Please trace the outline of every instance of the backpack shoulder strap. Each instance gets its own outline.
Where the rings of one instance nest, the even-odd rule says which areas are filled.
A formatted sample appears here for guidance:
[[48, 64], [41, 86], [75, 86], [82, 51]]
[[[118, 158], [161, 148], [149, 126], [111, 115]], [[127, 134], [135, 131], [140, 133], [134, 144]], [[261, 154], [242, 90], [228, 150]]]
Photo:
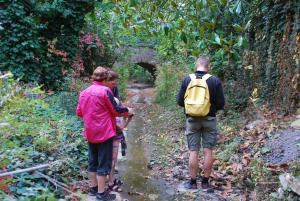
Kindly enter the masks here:
[[194, 73], [189, 75], [191, 79], [192, 80], [196, 79], [196, 75]]
[[211, 77], [213, 75], [211, 75], [207, 73], [208, 74], [206, 74], [201, 78], [205, 81]]

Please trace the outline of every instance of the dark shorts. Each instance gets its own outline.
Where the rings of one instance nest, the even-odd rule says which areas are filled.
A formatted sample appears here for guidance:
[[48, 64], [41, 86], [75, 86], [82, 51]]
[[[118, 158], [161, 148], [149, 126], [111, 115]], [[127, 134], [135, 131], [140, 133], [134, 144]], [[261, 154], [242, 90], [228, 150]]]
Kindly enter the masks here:
[[203, 148], [207, 148], [211, 149], [216, 146], [218, 134], [216, 124], [216, 118], [214, 117], [187, 117], [186, 122], [186, 133], [189, 151], [199, 151], [201, 147]]
[[123, 131], [121, 130], [117, 130], [115, 138], [115, 140], [121, 141], [123, 137]]
[[91, 172], [96, 172], [98, 176], [104, 176], [109, 175], [112, 167], [112, 162], [113, 142], [113, 138], [111, 138], [106, 141], [101, 143], [95, 144], [88, 143], [88, 159], [89, 157], [88, 166], [88, 171]]

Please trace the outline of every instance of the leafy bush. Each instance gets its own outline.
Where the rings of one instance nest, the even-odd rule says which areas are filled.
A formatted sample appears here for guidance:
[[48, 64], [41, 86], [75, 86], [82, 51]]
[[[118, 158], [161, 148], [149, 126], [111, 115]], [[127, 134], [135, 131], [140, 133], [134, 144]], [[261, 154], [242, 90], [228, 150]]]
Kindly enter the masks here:
[[[42, 163], [52, 163], [51, 168], [46, 170], [46, 174], [54, 177], [61, 182], [70, 183], [86, 176], [81, 174], [81, 169], [86, 166], [87, 156], [86, 152], [87, 148], [84, 138], [82, 136], [82, 121], [73, 115], [68, 115], [56, 102], [50, 99], [56, 99], [58, 96], [51, 96], [47, 98], [48, 102], [43, 99], [44, 95], [43, 91], [35, 89], [25, 88], [21, 94], [14, 97], [8, 101], [0, 112], [0, 122], [7, 124], [0, 129], [0, 169], [6, 168], [9, 171], [19, 168], [27, 168]], [[34, 198], [37, 196], [45, 196], [51, 200], [53, 196], [58, 197], [64, 197], [64, 191], [53, 191], [46, 181], [38, 177], [33, 176], [28, 173], [17, 175], [11, 182], [10, 189], [16, 197], [20, 200], [24, 197]]]
[[24, 81], [42, 83], [47, 88], [59, 88], [63, 82], [66, 72], [70, 69], [73, 58], [78, 49], [77, 44], [79, 32], [85, 23], [84, 18], [85, 14], [93, 10], [94, 1], [80, 1], [80, 3], [71, 1], [24, 1], [0, 1], [0, 20], [1, 24], [0, 31], [1, 38], [0, 43], [0, 66], [1, 70], [9, 70], [17, 77]]
[[147, 70], [136, 64], [132, 64], [131, 66], [130, 64], [128, 68], [130, 77], [128, 77], [132, 80], [136, 80], [137, 82], [144, 83], [153, 83], [153, 79], [154, 79], [150, 73]]
[[120, 95], [121, 99], [125, 99], [126, 98], [126, 94], [125, 90], [127, 87], [127, 83], [129, 79], [130, 74], [129, 73], [129, 69], [124, 67], [119, 67], [114, 69], [118, 74], [119, 75], [118, 82], [118, 88]]
[[181, 81], [184, 77], [194, 71], [194, 66], [193, 61], [186, 60], [179, 57], [173, 57], [175, 58], [170, 61], [174, 61], [172, 62], [164, 63], [157, 67], [155, 84], [156, 88], [156, 101], [166, 106], [170, 106], [173, 107], [177, 105], [176, 102], [176, 96], [178, 92], [181, 82]]

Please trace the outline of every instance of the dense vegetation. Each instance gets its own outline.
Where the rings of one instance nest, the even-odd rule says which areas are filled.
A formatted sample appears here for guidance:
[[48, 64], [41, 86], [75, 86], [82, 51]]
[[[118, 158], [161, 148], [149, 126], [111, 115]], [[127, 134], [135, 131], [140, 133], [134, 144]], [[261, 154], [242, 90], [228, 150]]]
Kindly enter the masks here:
[[[0, 66], [2, 70], [10, 70], [17, 77], [27, 82], [36, 82], [43, 84], [46, 88], [59, 89], [71, 69], [75, 70], [75, 76], [82, 75], [88, 76], [96, 66], [101, 65], [112, 67], [116, 59], [120, 60], [125, 55], [114, 55], [113, 50], [123, 45], [147, 45], [156, 49], [162, 66], [167, 62], [172, 63], [171, 68], [178, 65], [191, 66], [194, 58], [200, 54], [207, 54], [211, 56], [213, 63], [213, 72], [224, 80], [229, 98], [228, 106], [233, 109], [243, 110], [249, 103], [249, 97], [261, 103], [266, 103], [273, 108], [286, 112], [291, 112], [296, 108], [299, 101], [299, 29], [299, 3], [295, 0], [284, 1], [278, 0], [265, 3], [260, 0], [251, 1], [237, 0], [233, 1], [223, 0], [211, 0], [189, 1], [181, 0], [159, 1], [107, 1], [102, 2], [86, 1], [71, 2], [61, 1], [45, 2], [41, 1], [7, 2], [3, 1], [0, 5], [1, 9], [1, 52], [0, 57], [2, 62]], [[233, 91], [238, 93], [237, 97]]]
[[[76, 97], [68, 95], [64, 96], [60, 94], [48, 96], [39, 87], [21, 86], [10, 77], [4, 81], [4, 86], [1, 90], [1, 93], [15, 92], [0, 110], [0, 132], [1, 136], [0, 147], [0, 169], [15, 170], [15, 169], [33, 167], [39, 164], [46, 164], [51, 163], [51, 167], [46, 171], [48, 175], [53, 177], [60, 181], [68, 183], [70, 188], [77, 181], [86, 177], [86, 175], [81, 173], [81, 168], [86, 165], [86, 144], [82, 136], [82, 128], [81, 121], [73, 115], [75, 113], [67, 113], [67, 109], [70, 107], [74, 110], [74, 105], [70, 100], [74, 99], [76, 105]], [[0, 200], [6, 197], [4, 192], [18, 196], [19, 200], [28, 200], [32, 199], [37, 200], [55, 200], [55, 197], [65, 197], [63, 189], [54, 190], [56, 189], [48, 186], [48, 181], [36, 174], [33, 177], [30, 172], [25, 172], [14, 178], [11, 177], [7, 180], [0, 179]], [[6, 186], [11, 185], [9, 189]]]
[[0, 1], [0, 15], [1, 27], [0, 32], [1, 36], [0, 47], [1, 51], [0, 56], [1, 61], [0, 66], [0, 70], [9, 70], [18, 78], [27, 82], [36, 82], [43, 85], [47, 88], [57, 89], [62, 85], [65, 76], [69, 73], [73, 63], [74, 58], [78, 52], [79, 34], [82, 30], [85, 23], [85, 14], [93, 11], [95, 3], [94, 1], [46, 1], [33, 1], [28, 0], [24, 1]]
[[[212, 71], [225, 81], [228, 98], [228, 107], [237, 110], [243, 110], [249, 103], [249, 97], [257, 102], [266, 103], [272, 108], [285, 112], [290, 112], [294, 110], [299, 102], [299, 13], [300, 5], [296, 0], [284, 1], [277, 0], [265, 3], [259, 0], [249, 2], [241, 0], [231, 1], [224, 0], [220, 1], [212, 0], [191, 1], [179, 0], [157, 1], [155, 3], [147, 1], [137, 1], [110, 3], [119, 21], [115, 20], [116, 24], [123, 24], [123, 34], [138, 34], [139, 38], [147, 37], [149, 42], [158, 41], [156, 48], [162, 61], [167, 61], [172, 64], [172, 68], [176, 68], [179, 63], [184, 66], [189, 66], [194, 60], [189, 58], [198, 56], [200, 54], [207, 54], [211, 56], [213, 63]], [[120, 37], [121, 41], [128, 43], [124, 38]], [[118, 32], [122, 28], [118, 26]]]

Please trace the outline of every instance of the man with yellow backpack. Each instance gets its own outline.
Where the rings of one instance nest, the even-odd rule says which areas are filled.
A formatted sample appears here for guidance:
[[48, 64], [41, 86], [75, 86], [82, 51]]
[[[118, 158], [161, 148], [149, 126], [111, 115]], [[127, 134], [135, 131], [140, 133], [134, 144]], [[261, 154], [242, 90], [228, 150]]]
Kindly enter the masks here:
[[202, 189], [211, 189], [208, 181], [211, 173], [214, 159], [213, 156], [213, 149], [217, 142], [217, 138], [218, 134], [216, 124], [216, 112], [224, 108], [225, 100], [222, 85], [220, 79], [207, 73], [210, 67], [210, 62], [208, 58], [204, 56], [200, 56], [196, 62], [196, 72], [187, 76], [182, 80], [180, 89], [177, 95], [177, 103], [184, 108], [186, 116], [186, 129], [185, 133], [187, 137], [187, 142], [190, 153], [189, 158], [189, 170], [191, 179], [184, 184], [185, 189], [197, 189], [197, 184], [196, 180], [199, 167], [198, 164], [199, 151], [202, 146], [204, 153], [203, 175], [201, 183]]

